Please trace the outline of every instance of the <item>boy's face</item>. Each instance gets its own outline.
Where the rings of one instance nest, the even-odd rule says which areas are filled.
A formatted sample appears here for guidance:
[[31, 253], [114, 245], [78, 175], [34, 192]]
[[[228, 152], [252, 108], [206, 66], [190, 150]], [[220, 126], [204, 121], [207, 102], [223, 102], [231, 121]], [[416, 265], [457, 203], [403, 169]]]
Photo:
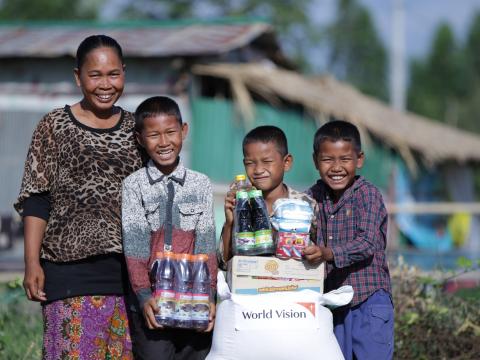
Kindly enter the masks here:
[[137, 133], [137, 138], [139, 142], [145, 149], [147, 153], [161, 172], [168, 175], [174, 171], [177, 165], [177, 159], [181, 150], [183, 141], [187, 135], [188, 129], [188, 125], [183, 122], [182, 126], [174, 116], [165, 114], [161, 114], [150, 117], [144, 119], [143, 128], [140, 133]]
[[363, 152], [357, 152], [354, 147], [352, 142], [340, 140], [336, 141], [325, 140], [321, 144], [317, 154], [313, 154], [313, 160], [322, 180], [332, 189], [338, 199], [346, 189], [352, 185], [356, 173], [356, 169], [360, 169], [363, 165], [364, 160], [364, 156]]
[[292, 156], [289, 154], [282, 156], [273, 142], [252, 142], [244, 146], [244, 164], [247, 175], [253, 186], [265, 192], [270, 192], [282, 184], [283, 180], [284, 172], [290, 169], [292, 162]]

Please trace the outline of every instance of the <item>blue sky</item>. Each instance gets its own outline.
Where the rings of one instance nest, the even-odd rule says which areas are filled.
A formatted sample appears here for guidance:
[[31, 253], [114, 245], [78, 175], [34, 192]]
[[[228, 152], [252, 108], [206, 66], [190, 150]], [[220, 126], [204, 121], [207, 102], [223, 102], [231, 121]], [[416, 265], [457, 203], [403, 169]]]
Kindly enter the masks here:
[[[406, 45], [407, 57], [416, 57], [425, 55], [428, 52], [435, 30], [441, 22], [448, 22], [452, 27], [457, 38], [463, 40], [473, 17], [476, 12], [480, 11], [480, 0], [404, 0], [405, 8]], [[383, 39], [385, 46], [389, 46], [392, 34], [391, 30], [392, 16], [392, 0], [358, 0], [363, 4], [368, 7], [375, 21], [377, 28]]]

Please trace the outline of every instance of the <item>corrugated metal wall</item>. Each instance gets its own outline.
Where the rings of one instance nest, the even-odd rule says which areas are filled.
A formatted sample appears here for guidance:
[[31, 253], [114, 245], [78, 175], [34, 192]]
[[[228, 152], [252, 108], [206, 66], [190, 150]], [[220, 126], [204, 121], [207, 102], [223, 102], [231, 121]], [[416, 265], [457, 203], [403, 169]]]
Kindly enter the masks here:
[[[314, 166], [312, 158], [314, 134], [317, 128], [314, 119], [304, 117], [293, 111], [279, 110], [263, 104], [256, 106], [256, 119], [247, 129], [244, 123], [240, 121], [231, 101], [206, 98], [196, 98], [191, 101], [193, 136], [192, 167], [210, 176], [214, 182], [227, 183], [231, 182], [235, 174], [244, 172], [242, 150], [241, 146], [244, 135], [253, 127], [261, 125], [274, 125], [280, 127], [285, 133], [287, 137], [290, 151], [294, 158], [293, 168], [286, 174], [285, 182], [303, 191], [318, 179], [318, 173]], [[367, 160], [359, 173], [384, 190], [388, 188], [392, 166], [397, 158], [390, 150], [381, 144], [370, 141], [364, 148]]]
[[237, 115], [231, 101], [206, 98], [196, 98], [191, 100], [192, 118], [192, 148], [191, 155], [192, 167], [208, 175], [214, 182], [225, 183], [230, 183], [236, 174], [244, 172], [242, 148], [241, 144], [244, 136], [251, 128], [261, 125], [276, 125], [286, 133], [290, 152], [294, 158], [293, 169], [286, 175], [285, 182], [301, 190], [309, 186], [317, 179], [318, 175], [312, 161], [313, 136], [316, 129], [315, 123], [312, 119], [306, 118], [293, 111], [281, 111], [266, 105], [257, 105], [255, 122], [247, 128]]
[[10, 215], [13, 211], [13, 204], [18, 194], [25, 160], [33, 131], [36, 125], [44, 114], [43, 112], [31, 111], [16, 111], [0, 110], [0, 208], [0, 215]]

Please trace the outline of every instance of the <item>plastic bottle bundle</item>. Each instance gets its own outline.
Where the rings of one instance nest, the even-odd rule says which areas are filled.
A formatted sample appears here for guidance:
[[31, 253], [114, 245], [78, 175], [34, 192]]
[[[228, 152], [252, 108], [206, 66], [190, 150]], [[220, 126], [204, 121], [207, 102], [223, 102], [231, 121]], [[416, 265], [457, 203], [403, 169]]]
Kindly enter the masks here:
[[310, 235], [309, 235], [311, 224], [314, 214], [310, 204], [305, 201], [298, 199], [278, 199], [272, 206], [274, 214], [272, 218], [272, 224], [276, 231], [276, 242], [277, 244], [275, 253], [278, 258], [287, 259], [292, 258], [297, 259], [301, 259], [302, 250], [310, 244]]
[[160, 310], [155, 316], [157, 323], [164, 326], [191, 329], [205, 329], [208, 327], [210, 306], [210, 275], [207, 264], [208, 256], [204, 254], [198, 255], [164, 253], [158, 252], [150, 273], [154, 297]]
[[250, 255], [254, 253], [255, 249], [255, 241], [252, 223], [251, 213], [247, 189], [252, 187], [244, 175], [237, 175], [232, 188], [236, 190], [236, 201], [234, 211], [233, 248], [233, 253], [236, 255]]
[[261, 190], [251, 190], [248, 194], [250, 201], [252, 220], [252, 225], [254, 233], [255, 247], [253, 253], [257, 255], [270, 254], [275, 254], [275, 245], [272, 233], [272, 228], [270, 223], [270, 219], [267, 207], [262, 195]]

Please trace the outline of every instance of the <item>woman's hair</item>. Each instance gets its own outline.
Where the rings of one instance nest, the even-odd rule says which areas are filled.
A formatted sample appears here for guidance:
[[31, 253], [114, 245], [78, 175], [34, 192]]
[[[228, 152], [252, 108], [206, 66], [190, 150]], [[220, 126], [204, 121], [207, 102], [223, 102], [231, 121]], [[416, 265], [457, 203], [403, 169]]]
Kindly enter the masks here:
[[123, 64], [123, 55], [122, 50], [120, 46], [117, 41], [110, 37], [105, 35], [93, 35], [84, 39], [80, 44], [77, 50], [76, 55], [76, 65], [79, 70], [84, 63], [87, 56], [90, 52], [98, 48], [102, 47], [106, 47], [114, 49]]

